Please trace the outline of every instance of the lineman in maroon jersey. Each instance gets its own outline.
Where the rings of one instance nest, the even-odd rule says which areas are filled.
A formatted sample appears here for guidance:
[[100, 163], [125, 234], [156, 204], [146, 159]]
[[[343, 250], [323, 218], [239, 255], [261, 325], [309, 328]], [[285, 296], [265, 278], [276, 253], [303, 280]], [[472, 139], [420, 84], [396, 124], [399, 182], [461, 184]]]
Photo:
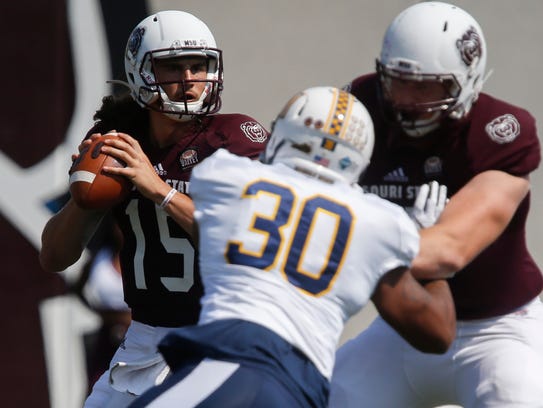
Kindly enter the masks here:
[[[128, 41], [125, 54], [125, 68], [130, 94], [104, 98], [102, 107], [95, 115], [96, 123], [80, 146], [85, 147], [96, 134], [113, 133], [119, 135], [102, 150], [120, 159], [128, 166], [108, 171], [130, 178], [135, 187], [123, 202], [111, 209], [123, 235], [123, 244], [120, 254], [125, 299], [132, 312], [132, 321], [124, 341], [111, 361], [109, 370], [99, 379], [85, 403], [85, 407], [125, 406], [149, 387], [162, 381], [169, 370], [156, 348], [156, 344], [170, 328], [197, 323], [202, 289], [192, 239], [192, 202], [188, 196], [191, 168], [220, 148], [225, 148], [235, 154], [257, 158], [264, 147], [268, 133], [254, 118], [241, 114], [215, 114], [220, 110], [223, 73], [222, 56], [208, 27], [193, 15], [179, 11], [163, 11], [150, 16], [140, 22], [133, 31]], [[67, 205], [48, 222], [43, 232], [40, 259], [45, 270], [60, 271], [76, 261], [105, 212], [82, 210], [71, 199]]]
[[376, 138], [371, 164], [360, 180], [364, 189], [408, 208], [412, 206], [419, 185], [434, 179], [447, 186], [451, 197], [436, 226], [421, 230], [421, 250], [413, 264], [413, 273], [422, 279], [448, 276], [457, 311], [457, 337], [447, 354], [440, 356], [421, 353], [410, 347], [379, 318], [357, 337], [339, 349], [332, 384], [330, 406], [335, 407], [427, 407], [445, 404], [456, 404], [466, 407], [540, 407], [543, 401], [543, 306], [538, 296], [543, 288], [543, 276], [526, 248], [525, 228], [529, 207], [529, 174], [539, 166], [540, 148], [534, 119], [529, 112], [480, 92], [484, 76], [486, 48], [482, 32], [475, 20], [461, 9], [444, 3], [424, 2], [408, 8], [387, 29], [376, 74], [357, 77], [348, 88], [366, 105], [374, 121]]

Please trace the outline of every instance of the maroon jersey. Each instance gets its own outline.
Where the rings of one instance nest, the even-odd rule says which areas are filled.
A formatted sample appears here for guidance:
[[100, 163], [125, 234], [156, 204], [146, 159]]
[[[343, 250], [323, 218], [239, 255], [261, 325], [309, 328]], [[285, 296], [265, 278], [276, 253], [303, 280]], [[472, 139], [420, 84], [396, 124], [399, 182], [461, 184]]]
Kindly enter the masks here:
[[[153, 326], [173, 327], [197, 323], [200, 310], [200, 300], [203, 290], [198, 269], [197, 254], [188, 234], [163, 210], [134, 189], [126, 200], [114, 208], [114, 215], [124, 235], [124, 243], [120, 254], [125, 300], [132, 310], [132, 319]], [[253, 118], [240, 114], [221, 114], [206, 117], [196, 124], [193, 132], [175, 145], [160, 149], [151, 147], [141, 129], [139, 137], [130, 132], [130, 126], [126, 129], [113, 121], [107, 120], [92, 130], [104, 133], [111, 129], [128, 133], [137, 138], [161, 178], [181, 193], [189, 194], [189, 179], [192, 168], [219, 148], [224, 148], [235, 154], [257, 158], [264, 147], [269, 133]]]
[[[351, 84], [351, 92], [365, 104], [371, 114], [375, 127], [375, 146], [371, 162], [359, 182], [364, 189], [406, 207], [412, 206], [420, 185], [435, 180], [447, 186], [450, 197], [476, 175], [487, 170], [500, 170], [516, 176], [527, 175], [538, 167], [540, 160], [540, 148], [534, 118], [527, 111], [482, 93], [471, 111], [469, 120], [459, 121], [448, 120], [437, 130], [422, 139], [408, 137], [394, 124], [387, 120], [378, 96], [379, 81], [375, 73], [355, 79]], [[529, 194], [520, 205], [511, 221], [501, 236], [466, 267], [449, 280], [459, 319], [476, 319], [504, 314], [536, 297], [543, 289], [543, 276], [527, 250], [525, 235], [525, 226], [530, 204]]]

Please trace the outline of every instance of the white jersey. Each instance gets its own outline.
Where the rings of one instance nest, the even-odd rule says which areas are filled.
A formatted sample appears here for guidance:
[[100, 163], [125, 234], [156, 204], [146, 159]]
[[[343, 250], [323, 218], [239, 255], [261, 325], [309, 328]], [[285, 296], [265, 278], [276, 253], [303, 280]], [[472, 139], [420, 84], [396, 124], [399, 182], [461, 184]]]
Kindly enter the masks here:
[[205, 291], [199, 323], [203, 324], [226, 318], [243, 319], [267, 327], [306, 354], [324, 376], [330, 380], [338, 340], [347, 319], [357, 312], [368, 302], [379, 279], [387, 272], [398, 267], [409, 267], [418, 250], [419, 236], [415, 226], [402, 208], [343, 182], [327, 183], [307, 176], [281, 164], [268, 165], [219, 150], [193, 169], [189, 192], [196, 206], [195, 217], [199, 225], [200, 267]]

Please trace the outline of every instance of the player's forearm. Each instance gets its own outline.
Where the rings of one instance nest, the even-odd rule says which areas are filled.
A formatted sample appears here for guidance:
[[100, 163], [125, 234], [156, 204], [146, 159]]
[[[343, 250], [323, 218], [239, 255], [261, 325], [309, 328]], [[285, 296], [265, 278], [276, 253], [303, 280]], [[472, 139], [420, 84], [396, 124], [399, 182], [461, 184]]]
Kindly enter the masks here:
[[164, 200], [167, 200], [163, 208], [174, 220], [177, 223], [193, 238], [195, 225], [194, 222], [194, 205], [192, 200], [187, 195], [177, 192], [170, 197], [168, 197], [168, 193], [164, 194], [160, 204], [164, 204]]
[[408, 309], [401, 319], [397, 319], [392, 325], [412, 346], [425, 353], [441, 354], [447, 351], [455, 337], [456, 331], [456, 317], [453, 300], [448, 285], [445, 280], [433, 280], [421, 285], [413, 281], [408, 291], [410, 298], [406, 303]]
[[511, 220], [519, 205], [529, 190], [529, 183], [527, 179], [513, 176], [499, 171], [488, 171], [478, 175], [457, 193], [452, 197], [435, 225], [429, 228], [421, 230], [420, 250], [412, 265], [412, 273], [418, 279], [447, 278], [462, 269], [500, 236]]
[[426, 303], [414, 317], [413, 330], [409, 327], [408, 337], [411, 344], [419, 350], [429, 353], [435, 353], [440, 354], [446, 352], [454, 339], [456, 334], [456, 316], [453, 299], [448, 285], [445, 280], [433, 280], [421, 284], [428, 295]]
[[422, 285], [414, 279], [410, 272], [400, 269], [385, 274], [381, 279], [372, 296], [372, 300], [383, 319], [413, 346], [421, 351], [429, 353], [445, 353], [454, 339], [456, 328], [456, 317], [452, 297], [447, 283], [443, 280], [429, 281]]
[[412, 263], [411, 272], [415, 278], [420, 280], [427, 279], [446, 279], [451, 277], [473, 259], [477, 253], [475, 250], [477, 246], [469, 246], [467, 242], [454, 235], [449, 234], [446, 229], [438, 225], [427, 229], [421, 230], [421, 238], [419, 252]]
[[96, 230], [104, 214], [102, 211], [88, 211], [80, 209], [71, 199], [63, 209], [62, 209], [49, 220], [42, 233], [42, 245], [39, 256], [41, 265], [46, 271], [57, 272], [62, 271], [77, 261], [80, 257], [84, 248]]

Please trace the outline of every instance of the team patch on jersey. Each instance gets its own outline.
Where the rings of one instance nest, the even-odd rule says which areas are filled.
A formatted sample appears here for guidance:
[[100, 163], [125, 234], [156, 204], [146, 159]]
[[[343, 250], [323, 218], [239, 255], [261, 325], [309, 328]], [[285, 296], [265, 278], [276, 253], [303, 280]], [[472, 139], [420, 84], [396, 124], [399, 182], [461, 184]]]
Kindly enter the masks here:
[[258, 122], [252, 121], [241, 123], [240, 128], [243, 132], [247, 138], [254, 142], [259, 143], [264, 143], [267, 138], [267, 133], [264, 129]]
[[434, 177], [438, 176], [442, 174], [442, 159], [436, 156], [432, 156], [428, 158], [427, 158], [424, 164], [424, 171], [426, 176], [430, 177]]
[[187, 148], [187, 149], [180, 153], [179, 158], [178, 160], [182, 170], [185, 171], [191, 168], [197, 164], [198, 162], [198, 153], [196, 149], [192, 148]]
[[496, 118], [490, 122], [485, 126], [485, 131], [494, 142], [501, 144], [509, 143], [513, 141], [517, 138], [520, 133], [520, 125], [518, 121], [514, 115], [510, 114], [505, 114]]

